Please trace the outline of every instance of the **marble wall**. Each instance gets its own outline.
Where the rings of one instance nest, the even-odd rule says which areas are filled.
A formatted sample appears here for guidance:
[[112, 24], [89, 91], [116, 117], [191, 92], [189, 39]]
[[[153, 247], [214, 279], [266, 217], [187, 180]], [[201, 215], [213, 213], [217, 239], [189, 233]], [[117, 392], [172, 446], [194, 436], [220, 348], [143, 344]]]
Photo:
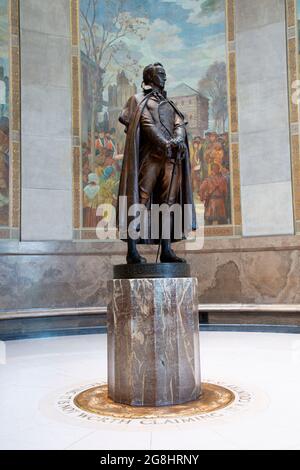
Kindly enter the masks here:
[[22, 191], [21, 236], [22, 240], [72, 240], [72, 146], [71, 113], [71, 65], [70, 0], [53, 0], [49, 1], [31, 0], [21, 0], [20, 5], [21, 47], [21, 78], [22, 166]]
[[241, 192], [244, 236], [290, 234], [294, 233], [291, 170], [288, 99], [287, 56], [285, 0], [236, 0], [236, 41], [237, 75], [241, 179]]
[[[76, 309], [84, 307], [88, 309], [105, 307], [108, 299], [107, 281], [112, 278], [112, 265], [125, 262], [124, 244], [82, 243], [66, 243], [23, 243], [14, 245], [0, 246], [0, 311], [2, 315], [10, 314], [17, 310], [40, 309]], [[207, 240], [202, 252], [185, 254], [199, 283], [198, 301], [202, 306], [206, 304], [281, 305], [300, 305], [300, 236], [282, 237], [253, 237], [245, 239]], [[149, 261], [154, 261], [154, 252], [151, 247], [140, 250], [145, 253]]]

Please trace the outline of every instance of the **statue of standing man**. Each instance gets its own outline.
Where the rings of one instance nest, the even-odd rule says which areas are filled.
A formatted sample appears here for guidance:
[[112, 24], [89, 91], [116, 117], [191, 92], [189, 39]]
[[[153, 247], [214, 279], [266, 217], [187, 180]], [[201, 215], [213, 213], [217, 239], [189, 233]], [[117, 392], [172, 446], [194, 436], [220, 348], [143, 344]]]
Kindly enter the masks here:
[[[190, 158], [185, 118], [172, 101], [168, 99], [165, 91], [166, 73], [162, 64], [154, 63], [145, 68], [143, 74], [143, 92], [130, 97], [119, 119], [124, 126], [127, 134], [119, 190], [119, 197], [127, 197], [127, 208], [135, 204], [142, 204], [149, 212], [153, 204], [167, 204], [170, 208], [179, 203], [181, 210], [181, 232], [178, 238], [178, 231], [174, 230], [174, 212], [169, 218], [170, 229], [168, 238], [164, 237], [160, 226], [159, 232], [160, 236], [154, 241], [150, 235], [146, 238], [134, 239], [127, 235], [128, 246], [127, 263], [131, 264], [146, 263], [146, 259], [141, 256], [136, 248], [138, 243], [161, 244], [161, 251], [160, 262], [165, 263], [181, 263], [186, 261], [177, 256], [171, 246], [172, 242], [184, 239], [186, 231], [196, 230], [196, 218], [192, 191]], [[124, 214], [119, 203], [118, 210], [118, 225], [121, 233], [125, 220], [127, 228], [132, 220], [128, 213]], [[151, 234], [151, 223], [148, 230]]]

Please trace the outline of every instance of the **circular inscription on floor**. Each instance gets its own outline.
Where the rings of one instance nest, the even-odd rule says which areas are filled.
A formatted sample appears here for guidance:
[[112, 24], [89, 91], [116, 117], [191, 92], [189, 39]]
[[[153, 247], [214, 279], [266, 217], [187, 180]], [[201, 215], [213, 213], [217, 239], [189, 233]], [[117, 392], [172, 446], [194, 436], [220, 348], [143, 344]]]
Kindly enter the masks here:
[[172, 418], [176, 417], [191, 416], [213, 412], [229, 406], [235, 399], [235, 394], [230, 390], [224, 387], [218, 385], [207, 383], [202, 384], [203, 393], [201, 399], [184, 404], [167, 407], [136, 407], [115, 403], [108, 396], [108, 392], [107, 385], [99, 386], [83, 391], [75, 397], [74, 402], [77, 407], [88, 412], [103, 416], [108, 416], [119, 419], [125, 418], [134, 419]]
[[184, 404], [168, 407], [134, 407], [113, 402], [108, 396], [108, 391], [107, 384], [100, 384], [95, 383], [85, 387], [76, 387], [58, 398], [57, 405], [62, 413], [90, 422], [99, 422], [107, 424], [136, 424], [143, 425], [195, 423], [201, 421], [214, 418], [221, 418], [239, 411], [252, 401], [252, 394], [243, 390], [235, 385], [229, 385], [221, 383], [207, 383], [202, 383], [202, 394], [201, 399]]

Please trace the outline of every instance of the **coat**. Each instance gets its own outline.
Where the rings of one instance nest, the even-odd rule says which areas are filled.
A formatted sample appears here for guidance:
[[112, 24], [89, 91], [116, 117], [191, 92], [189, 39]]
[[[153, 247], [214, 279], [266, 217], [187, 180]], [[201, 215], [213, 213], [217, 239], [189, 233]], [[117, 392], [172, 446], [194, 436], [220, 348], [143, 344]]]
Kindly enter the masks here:
[[[140, 154], [140, 139], [141, 135], [140, 126], [140, 121], [143, 111], [147, 105], [147, 101], [153, 97], [154, 91], [151, 89], [139, 94], [132, 96], [127, 102], [119, 119], [121, 123], [125, 126], [126, 139], [123, 163], [120, 180], [117, 210], [117, 224], [120, 234], [120, 238], [126, 241], [127, 227], [129, 226], [128, 209], [132, 204], [139, 204], [139, 187], [138, 183], [139, 175], [139, 170], [142, 158]], [[191, 167], [187, 135], [185, 131], [186, 157], [182, 162], [182, 182], [178, 194], [178, 198], [176, 202], [180, 204], [182, 208], [183, 227], [189, 232], [196, 229], [196, 216], [193, 198], [191, 175]], [[120, 204], [120, 197], [127, 196], [127, 212]], [[172, 102], [168, 100], [171, 105], [184, 123], [184, 117]], [[159, 240], [152, 240], [138, 240], [141, 243], [159, 244]], [[151, 200], [154, 204], [157, 198], [154, 192], [151, 196]], [[186, 238], [183, 232], [181, 240]], [[189, 205], [190, 211], [184, 206]], [[151, 229], [151, 223], [149, 228]]]

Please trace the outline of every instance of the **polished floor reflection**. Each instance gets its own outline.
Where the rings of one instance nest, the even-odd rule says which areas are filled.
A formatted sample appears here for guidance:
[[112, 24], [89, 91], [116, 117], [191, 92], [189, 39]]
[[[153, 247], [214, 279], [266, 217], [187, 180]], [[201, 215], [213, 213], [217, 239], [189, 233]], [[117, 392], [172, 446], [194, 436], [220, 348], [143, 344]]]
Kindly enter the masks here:
[[237, 403], [233, 409], [195, 422], [176, 422], [164, 423], [125, 422], [92, 421], [81, 415], [75, 416], [61, 398], [75, 389], [106, 381], [106, 335], [98, 335], [66, 337], [7, 342], [0, 345], [0, 449], [196, 449], [300, 449], [300, 407], [298, 402], [300, 394], [300, 339], [297, 335], [262, 333], [239, 333], [201, 332], [201, 357], [203, 380], [223, 383], [240, 391], [240, 396], [252, 396], [250, 401]]

